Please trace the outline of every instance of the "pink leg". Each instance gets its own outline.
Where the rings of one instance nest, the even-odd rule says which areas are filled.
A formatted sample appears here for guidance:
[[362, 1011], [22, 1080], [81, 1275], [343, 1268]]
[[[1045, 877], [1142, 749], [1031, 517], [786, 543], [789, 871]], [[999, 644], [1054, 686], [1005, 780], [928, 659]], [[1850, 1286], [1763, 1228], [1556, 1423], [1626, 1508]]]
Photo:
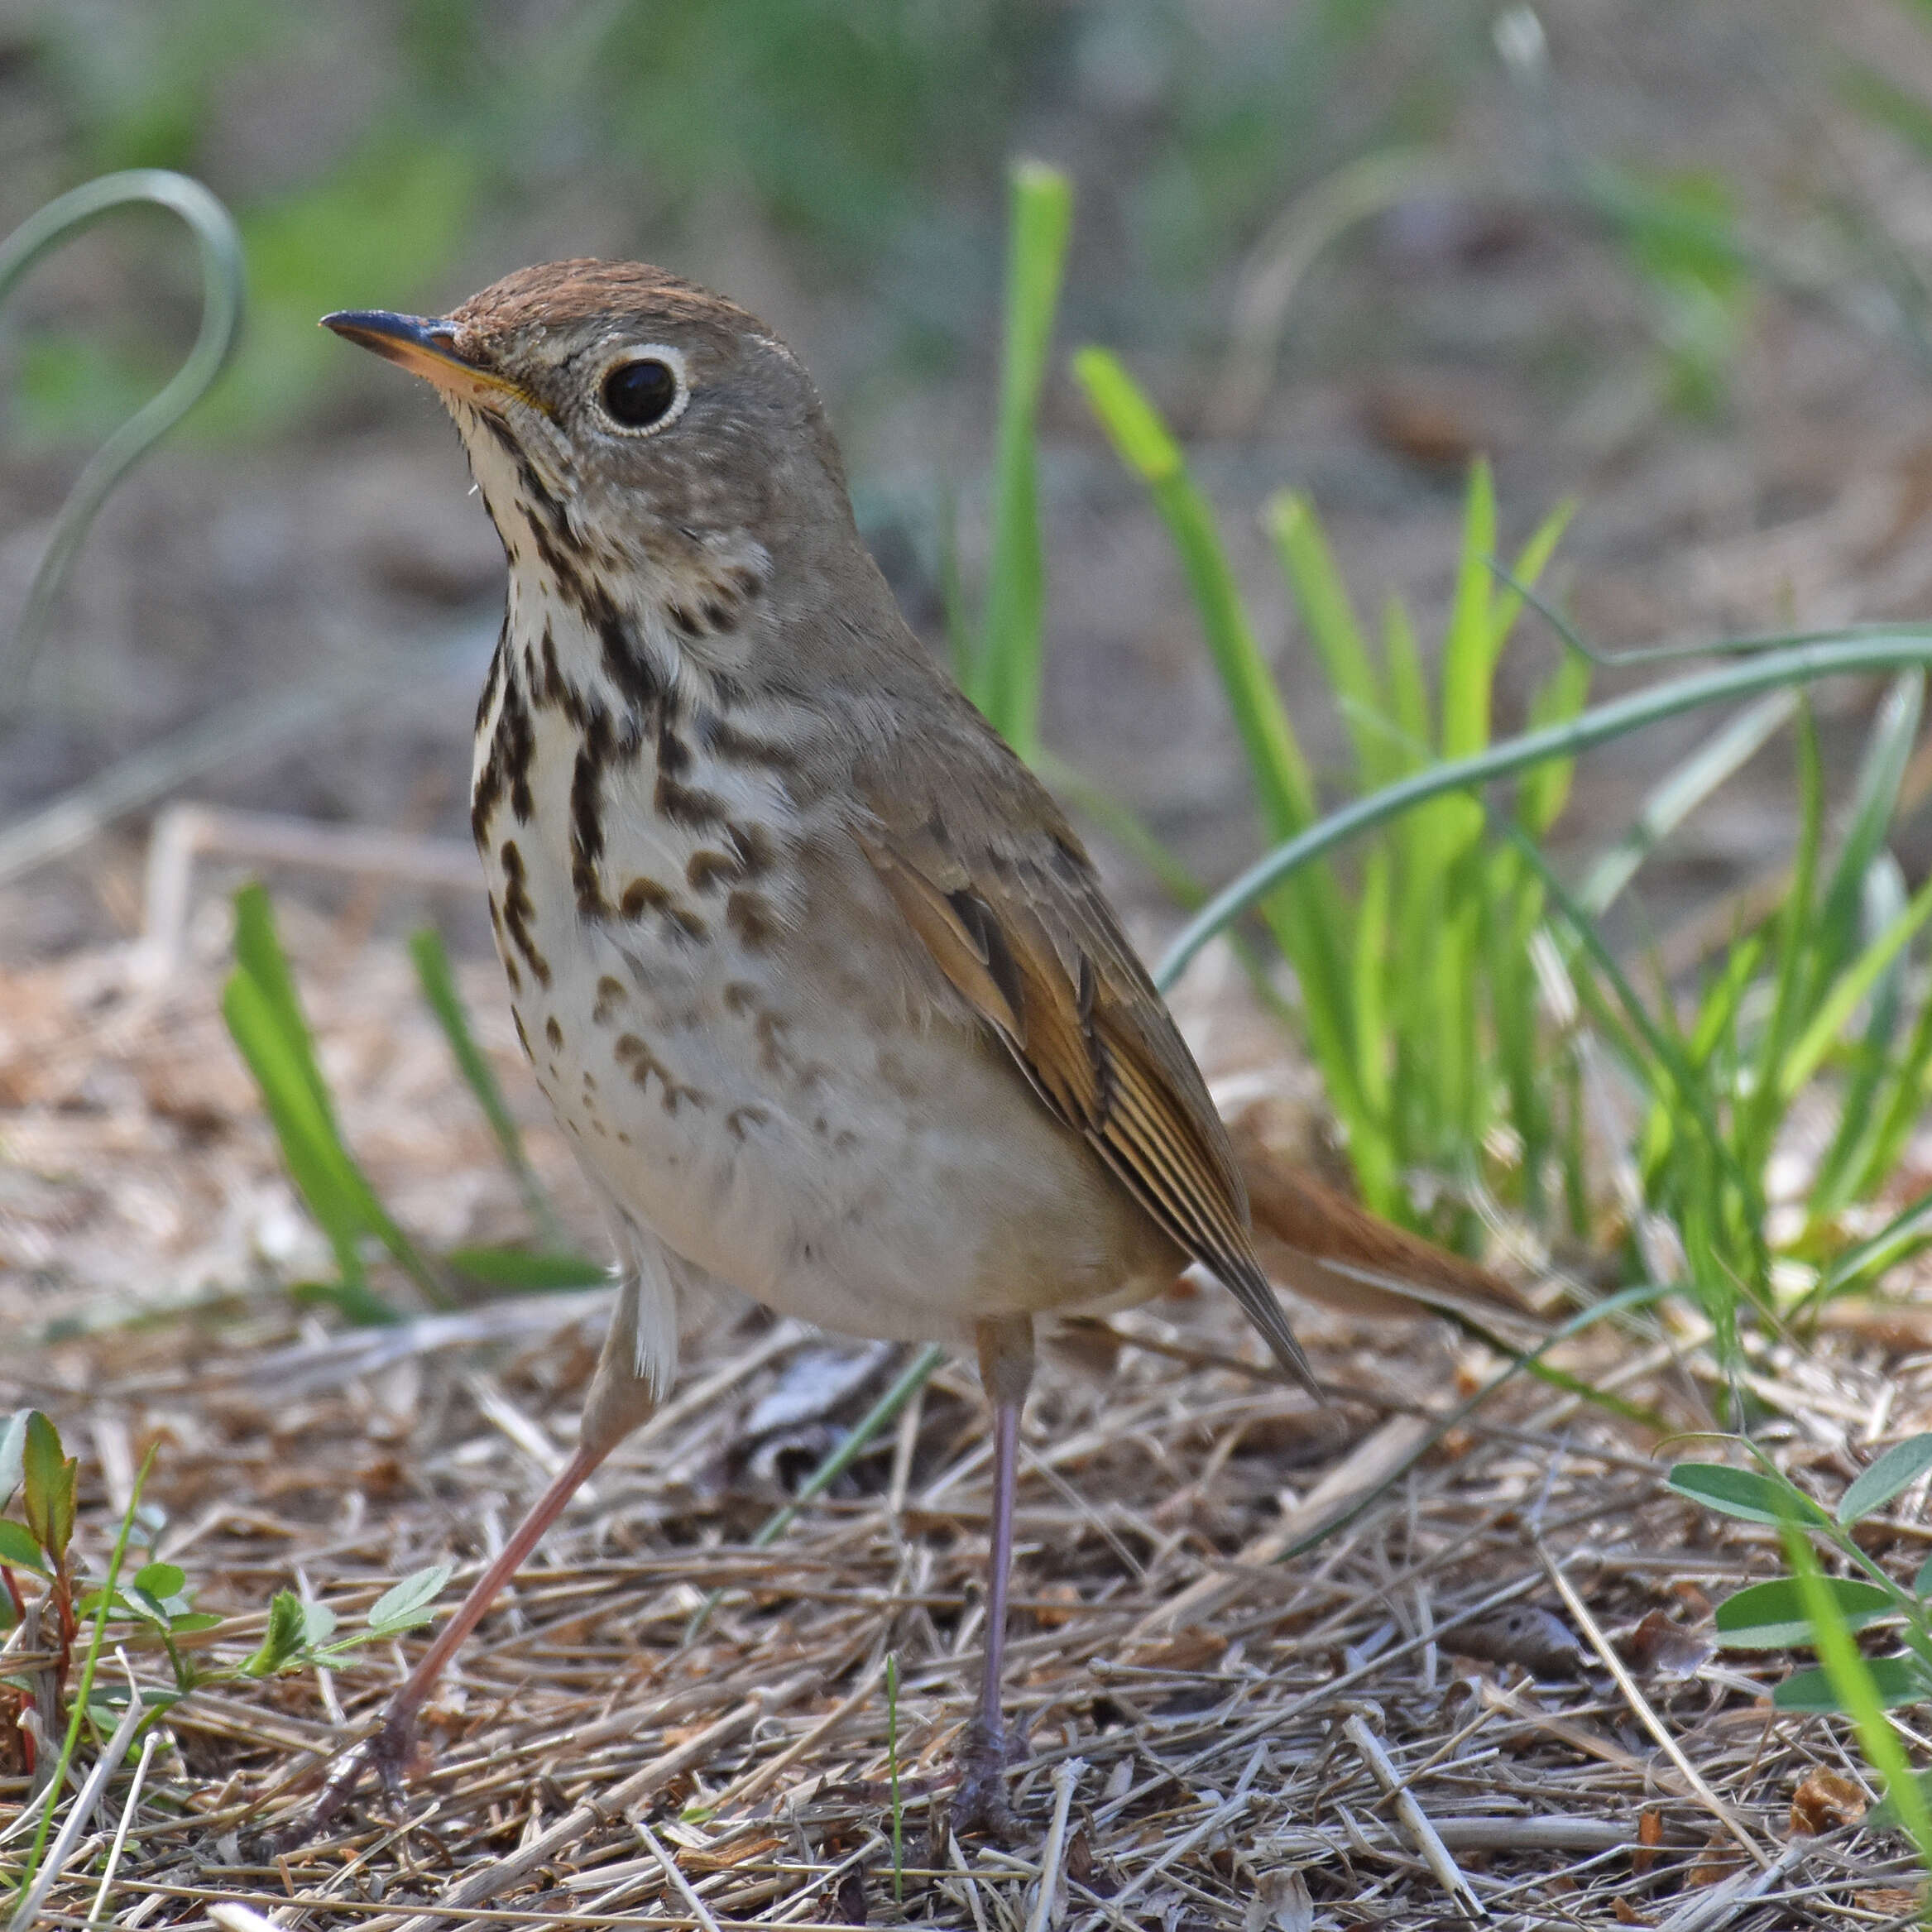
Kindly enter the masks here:
[[463, 1603], [388, 1704], [378, 1729], [343, 1762], [328, 1780], [311, 1812], [285, 1837], [281, 1848], [291, 1848], [328, 1827], [344, 1809], [367, 1771], [374, 1767], [392, 1798], [399, 1795], [414, 1742], [417, 1716], [449, 1662], [582, 1485], [614, 1445], [615, 1438], [579, 1450], [535, 1503], [501, 1552], [474, 1584]]
[[981, 1830], [999, 1839], [1009, 1835], [1016, 1823], [1005, 1793], [1005, 1773], [1019, 1747], [1004, 1722], [1001, 1697], [1008, 1599], [1013, 1551], [1019, 1425], [1034, 1363], [1030, 1319], [1022, 1316], [982, 1325], [979, 1336], [982, 1383], [993, 1405], [995, 1461], [983, 1675], [978, 1712], [964, 1734], [959, 1753], [961, 1777], [952, 1803], [952, 1824], [957, 1831]]

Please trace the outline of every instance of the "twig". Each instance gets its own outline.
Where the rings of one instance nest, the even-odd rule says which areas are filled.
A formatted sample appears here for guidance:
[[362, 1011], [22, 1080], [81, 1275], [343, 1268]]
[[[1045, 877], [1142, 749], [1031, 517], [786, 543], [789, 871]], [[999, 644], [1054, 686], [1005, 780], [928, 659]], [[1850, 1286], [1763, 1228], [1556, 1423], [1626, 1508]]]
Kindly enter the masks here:
[[1589, 1608], [1539, 1538], [1534, 1546], [1544, 1569], [1632, 1710], [1687, 1781], [1691, 1790], [1762, 1869], [1769, 1869], [1771, 1862], [1732, 1808], [1713, 1791], [1654, 1712]]
[[634, 1823], [635, 1830], [663, 1871], [668, 1882], [707, 1932], [720, 1932], [717, 1920], [645, 1820], [640, 1819]]
[[1156, 1877], [1181, 1858], [1208, 1835], [1231, 1823], [1247, 1806], [1249, 1789], [1266, 1757], [1268, 1746], [1265, 1741], [1256, 1747], [1230, 1796], [1214, 1809], [1206, 1819], [1171, 1844], [1159, 1857], [1127, 1882], [1113, 1896], [1110, 1903], [1118, 1910]]
[[285, 1932], [285, 1929], [276, 1921], [249, 1906], [233, 1901], [225, 1901], [209, 1905], [207, 1915], [224, 1932]]
[[834, 1734], [871, 1695], [885, 1668], [883, 1661], [868, 1671], [857, 1687], [830, 1712], [769, 1762], [751, 1770], [719, 1795], [711, 1808], [720, 1812], [728, 1805], [749, 1804], [765, 1791], [792, 1765]]
[[1704, 1891], [1661, 1925], [1657, 1932], [1715, 1932], [1745, 1907], [1771, 1890], [1781, 1878], [1805, 1858], [1812, 1842], [1801, 1836], [1794, 1838], [1781, 1855], [1757, 1872], [1739, 1872]]
[[142, 1743], [141, 1752], [126, 1797], [102, 1878], [88, 1917], [90, 1925], [98, 1920], [113, 1882], [138, 1804], [141, 1792], [161, 1736], [159, 1729], [151, 1728]]
[[516, 1852], [474, 1870], [451, 1889], [434, 1910], [409, 1918], [397, 1932], [424, 1932], [447, 1915], [444, 1907], [459, 1910], [498, 1896], [590, 1831], [626, 1815], [682, 1772], [700, 1764], [719, 1748], [754, 1727], [760, 1719], [786, 1704], [818, 1680], [817, 1671], [801, 1671], [766, 1690], [755, 1690], [720, 1719], [670, 1751], [664, 1752], [606, 1793], [579, 1803], [563, 1819]]
[[1064, 1760], [1053, 1769], [1054, 1810], [1042, 1858], [1038, 1888], [1027, 1932], [1045, 1932], [1050, 1921], [1064, 1853], [1067, 1819], [1075, 1789], [1086, 1767], [1084, 1759], [1075, 1757]]
[[1361, 1715], [1354, 1714], [1345, 1721], [1343, 1731], [1354, 1746], [1383, 1792], [1394, 1799], [1397, 1814], [1411, 1840], [1436, 1879], [1460, 1909], [1471, 1918], [1484, 1919], [1489, 1915], [1434, 1826], [1401, 1777], [1380, 1743]]
[[110, 1739], [90, 1771], [50, 1850], [32, 1886], [22, 1901], [11, 1921], [10, 1932], [26, 1932], [60, 1876], [74, 1847], [88, 1824], [111, 1776], [119, 1765], [141, 1722], [149, 1713], [139, 1696], [132, 1696]]

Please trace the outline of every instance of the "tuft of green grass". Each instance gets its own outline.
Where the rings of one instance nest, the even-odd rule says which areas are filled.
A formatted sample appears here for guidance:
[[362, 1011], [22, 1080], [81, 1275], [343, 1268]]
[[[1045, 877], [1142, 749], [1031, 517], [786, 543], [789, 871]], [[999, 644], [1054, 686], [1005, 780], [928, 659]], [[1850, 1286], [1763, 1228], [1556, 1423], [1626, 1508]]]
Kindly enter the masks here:
[[464, 1246], [437, 1260], [425, 1256], [386, 1208], [343, 1139], [265, 889], [250, 883], [235, 894], [237, 965], [223, 994], [223, 1011], [232, 1036], [255, 1078], [290, 1176], [334, 1254], [338, 1274], [333, 1282], [305, 1284], [298, 1292], [332, 1304], [353, 1321], [379, 1322], [399, 1320], [398, 1311], [370, 1285], [367, 1252], [372, 1243], [385, 1250], [433, 1306], [451, 1306], [447, 1268], [488, 1286], [523, 1292], [594, 1286], [609, 1278], [607, 1268], [563, 1246], [554, 1212], [530, 1167], [514, 1121], [475, 1040], [439, 940], [433, 932], [418, 932], [410, 946], [425, 999], [450, 1045], [459, 1073], [477, 1098], [537, 1227], [538, 1246]]
[[[1853, 1232], [1886, 1187], [1932, 1086], [1932, 983], [1923, 942], [1932, 913], [1932, 881], [1908, 894], [1886, 845], [1920, 718], [1932, 637], [1913, 632], [1853, 633], [1715, 646], [1744, 660], [1585, 708], [1595, 661], [1534, 591], [1562, 533], [1567, 506], [1546, 517], [1508, 568], [1496, 563], [1498, 510], [1486, 466], [1470, 469], [1453, 592], [1440, 648], [1426, 658], [1408, 611], [1391, 599], [1374, 630], [1362, 622], [1311, 504], [1287, 491], [1269, 500], [1263, 520], [1350, 750], [1337, 779], [1358, 796], [1323, 820], [1319, 789], [1227, 559], [1213, 511], [1161, 416], [1115, 357], [1089, 348], [1073, 363], [1097, 419], [1165, 522], [1243, 746], [1260, 828], [1275, 851], [1198, 912], [1161, 969], [1165, 985], [1204, 941], [1252, 909], [1293, 978], [1292, 1015], [1321, 1077], [1362, 1197], [1378, 1211], [1466, 1248], [1483, 1238], [1475, 1206], [1495, 1202], [1548, 1239], [1624, 1230], [1635, 1271], [1678, 1287], [1709, 1316], [1728, 1359], [1745, 1309], [1775, 1323], [1796, 1306], [1872, 1279], [1926, 1241], [1932, 1200], [1914, 1204], [1874, 1243]], [[1800, 766], [1800, 836], [1782, 904], [1709, 957], [1695, 991], [1629, 971], [1601, 927], [1656, 846], [1742, 765], [1795, 722]], [[1756, 698], [1660, 782], [1633, 822], [1599, 848], [1572, 889], [1546, 854], [1582, 750], [1702, 704]], [[1800, 690], [1832, 670], [1893, 669], [1837, 835], [1828, 837], [1819, 755]], [[1563, 648], [1530, 699], [1527, 731], [1496, 735], [1497, 676], [1529, 604], [1557, 626]], [[1827, 1081], [1837, 1125], [1799, 1204], [1772, 1203], [1767, 1181], [1798, 1103]], [[1604, 1147], [1590, 1096], [1635, 1099], [1637, 1124], [1624, 1147]], [[1637, 1175], [1641, 1228], [1614, 1184], [1624, 1163]], [[1514, 776], [1508, 804], [1486, 800], [1486, 784]], [[1345, 838], [1357, 841], [1351, 867], [1335, 856]]]

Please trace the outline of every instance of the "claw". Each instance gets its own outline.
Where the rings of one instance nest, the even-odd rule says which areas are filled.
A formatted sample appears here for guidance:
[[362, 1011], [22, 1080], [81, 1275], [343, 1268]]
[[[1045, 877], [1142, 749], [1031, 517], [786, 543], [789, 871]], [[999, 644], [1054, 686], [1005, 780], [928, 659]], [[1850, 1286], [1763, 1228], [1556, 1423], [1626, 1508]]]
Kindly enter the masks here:
[[1001, 1845], [1009, 1843], [1019, 1829], [1019, 1821], [1007, 1796], [1006, 1774], [1010, 1767], [1025, 1759], [1024, 1743], [1003, 1725], [995, 1729], [977, 1718], [966, 1726], [956, 1756], [961, 1774], [951, 1804], [951, 1825], [956, 1834], [979, 1834]]
[[414, 1711], [391, 1709], [377, 1728], [346, 1755], [328, 1777], [319, 1797], [308, 1813], [276, 1837], [274, 1848], [281, 1854], [291, 1852], [326, 1831], [345, 1810], [369, 1771], [375, 1771], [391, 1807], [400, 1811], [405, 1800], [405, 1782], [415, 1740], [415, 1719]]

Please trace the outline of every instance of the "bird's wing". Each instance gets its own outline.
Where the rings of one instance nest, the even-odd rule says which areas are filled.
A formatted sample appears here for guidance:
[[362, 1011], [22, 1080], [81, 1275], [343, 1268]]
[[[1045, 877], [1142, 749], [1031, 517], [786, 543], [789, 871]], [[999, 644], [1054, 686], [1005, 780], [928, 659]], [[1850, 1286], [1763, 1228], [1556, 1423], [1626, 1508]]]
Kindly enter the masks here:
[[1313, 1376], [1252, 1249], [1245, 1191], [1224, 1129], [1192, 1059], [1101, 892], [1090, 861], [1052, 802], [1009, 752], [968, 741], [958, 761], [927, 755], [932, 785], [925, 797], [907, 797], [903, 763], [889, 783], [861, 788], [871, 818], [856, 835], [885, 887], [941, 972], [1002, 1041], [1043, 1104], [1092, 1145], [1138, 1202], [1185, 1251], [1207, 1266], [1234, 1294], [1285, 1369], [1318, 1393]]

